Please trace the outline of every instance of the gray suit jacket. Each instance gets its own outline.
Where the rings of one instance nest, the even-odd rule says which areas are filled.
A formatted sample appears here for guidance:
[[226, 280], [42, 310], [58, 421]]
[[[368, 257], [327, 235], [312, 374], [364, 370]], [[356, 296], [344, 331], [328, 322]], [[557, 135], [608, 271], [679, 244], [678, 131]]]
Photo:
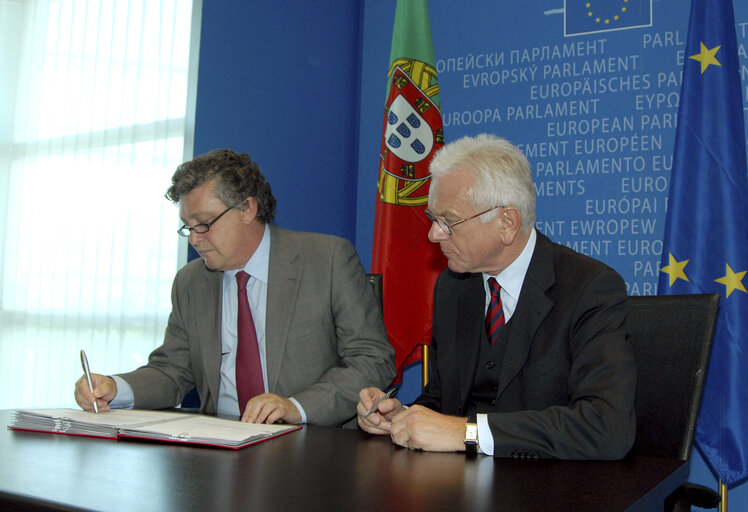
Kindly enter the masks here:
[[[310, 424], [336, 425], [355, 415], [359, 389], [370, 386], [386, 387], [395, 376], [394, 351], [387, 339], [380, 306], [369, 284], [354, 248], [347, 240], [333, 236], [284, 230], [271, 225], [266, 324], [266, 360], [269, 391], [286, 397], [293, 396], [303, 407]], [[196, 386], [201, 398], [201, 412], [216, 413], [220, 378], [221, 340], [222, 272], [209, 271], [200, 259], [189, 263], [176, 274], [172, 291], [172, 309], [162, 346], [150, 353], [148, 365], [121, 376], [133, 387], [136, 408], [152, 409], [173, 407], [180, 403], [184, 395]]]
[[[522, 288], [518, 304], [510, 322], [503, 360], [498, 368], [498, 386], [493, 407], [486, 412], [494, 440], [494, 455], [501, 457], [549, 457], [565, 459], [615, 459], [624, 457], [633, 444], [635, 433], [634, 403], [636, 374], [633, 352], [624, 324], [627, 312], [625, 283], [614, 270], [600, 262], [554, 243], [539, 233], [537, 242]], [[430, 382], [416, 402], [449, 415], [465, 415], [477, 364], [479, 343], [485, 342], [485, 292], [481, 274], [461, 274], [445, 271], [437, 281], [434, 293], [434, 311]]]

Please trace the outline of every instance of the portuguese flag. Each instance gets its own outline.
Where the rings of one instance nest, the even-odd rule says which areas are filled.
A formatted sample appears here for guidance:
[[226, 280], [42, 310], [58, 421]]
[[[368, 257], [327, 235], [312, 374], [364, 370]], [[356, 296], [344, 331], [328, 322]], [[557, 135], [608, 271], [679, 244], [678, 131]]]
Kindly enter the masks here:
[[443, 146], [444, 140], [434, 55], [426, 0], [398, 0], [394, 24], [381, 147], [372, 259], [372, 272], [383, 274], [384, 318], [390, 341], [396, 350], [398, 379], [404, 366], [421, 358], [419, 345], [428, 344], [431, 336], [432, 293], [436, 277], [447, 265], [438, 245], [427, 240], [431, 224], [424, 213], [427, 203], [430, 180], [429, 164], [434, 153]]

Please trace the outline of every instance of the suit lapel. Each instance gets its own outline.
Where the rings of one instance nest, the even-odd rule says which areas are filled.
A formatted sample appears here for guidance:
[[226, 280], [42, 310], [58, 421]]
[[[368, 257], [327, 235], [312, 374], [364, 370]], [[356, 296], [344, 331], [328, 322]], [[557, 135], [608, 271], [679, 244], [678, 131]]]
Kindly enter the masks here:
[[456, 360], [458, 361], [459, 375], [460, 404], [464, 404], [468, 398], [473, 382], [478, 361], [480, 344], [483, 338], [484, 323], [485, 295], [482, 274], [473, 274], [466, 284], [458, 294], [456, 304], [456, 321], [454, 325], [455, 332], [451, 335], [458, 341], [455, 345], [457, 349]]
[[553, 306], [552, 302], [545, 293], [555, 282], [551, 240], [538, 233], [536, 245], [521, 289], [519, 302], [511, 320], [512, 325], [510, 330], [500, 375], [498, 396], [500, 396], [523, 367], [528, 357], [536, 331]]
[[217, 399], [219, 395], [221, 354], [222, 347], [221, 340], [222, 298], [222, 286], [223, 272], [212, 272], [203, 267], [203, 277], [190, 292], [190, 299], [196, 306], [190, 310], [198, 312], [200, 320], [196, 325], [197, 340], [204, 340], [199, 345], [202, 364], [214, 409], [217, 409]]
[[268, 277], [265, 337], [268, 388], [271, 393], [276, 389], [281, 367], [282, 359], [297, 301], [303, 270], [301, 266], [293, 264], [299, 253], [293, 242], [285, 231], [270, 225], [270, 257]]

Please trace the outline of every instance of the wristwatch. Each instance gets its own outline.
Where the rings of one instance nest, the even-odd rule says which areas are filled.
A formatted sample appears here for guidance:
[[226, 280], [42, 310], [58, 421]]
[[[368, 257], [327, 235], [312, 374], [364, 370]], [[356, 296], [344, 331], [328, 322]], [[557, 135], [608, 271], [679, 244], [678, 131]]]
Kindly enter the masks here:
[[466, 424], [465, 437], [464, 441], [465, 447], [467, 453], [477, 453], [478, 439], [478, 432], [477, 417], [474, 415], [469, 416]]

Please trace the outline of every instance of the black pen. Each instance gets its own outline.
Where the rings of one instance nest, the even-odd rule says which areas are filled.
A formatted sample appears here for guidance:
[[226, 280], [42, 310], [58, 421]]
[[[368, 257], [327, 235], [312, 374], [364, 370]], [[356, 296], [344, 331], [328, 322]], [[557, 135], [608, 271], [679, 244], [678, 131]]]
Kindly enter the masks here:
[[394, 397], [397, 393], [398, 389], [397, 387], [393, 387], [370, 408], [367, 412], [364, 417], [365, 418], [374, 412], [376, 412], [380, 403], [385, 400]]

